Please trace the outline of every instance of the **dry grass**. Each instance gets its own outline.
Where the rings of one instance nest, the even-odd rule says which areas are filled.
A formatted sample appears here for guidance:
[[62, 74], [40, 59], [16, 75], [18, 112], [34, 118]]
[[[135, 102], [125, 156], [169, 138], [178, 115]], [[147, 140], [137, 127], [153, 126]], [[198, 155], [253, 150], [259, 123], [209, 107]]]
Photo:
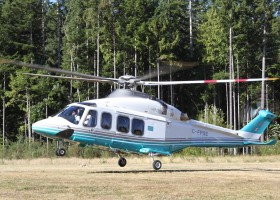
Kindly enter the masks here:
[[280, 156], [272, 156], [270, 157], [236, 157], [186, 158], [187, 159], [169, 157], [161, 159], [163, 166], [161, 170], [155, 173], [151, 166], [151, 160], [147, 158], [127, 158], [128, 162], [127, 166], [123, 168], [118, 167], [117, 162], [117, 158], [107, 159], [82, 159], [70, 158], [48, 159], [22, 160], [0, 160], [0, 199], [57, 199], [61, 200], [66, 199], [253, 199], [280, 199], [280, 192], [279, 188], [280, 180]]

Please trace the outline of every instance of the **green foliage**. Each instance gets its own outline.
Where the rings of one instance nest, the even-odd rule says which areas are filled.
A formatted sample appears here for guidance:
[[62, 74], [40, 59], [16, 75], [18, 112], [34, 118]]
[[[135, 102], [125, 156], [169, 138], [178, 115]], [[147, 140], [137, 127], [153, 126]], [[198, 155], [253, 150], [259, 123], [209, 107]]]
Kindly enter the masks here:
[[[192, 7], [193, 53], [190, 46], [190, 17], [188, 7], [189, 1], [171, 0], [100, 0], [96, 1], [88, 0], [43, 1], [31, 0], [5, 0], [0, 2], [0, 57], [19, 60], [32, 63], [45, 64], [55, 67], [97, 75], [97, 54], [100, 63], [99, 76], [114, 77], [113, 66], [116, 65], [116, 76], [120, 76], [126, 73], [132, 74], [136, 71], [139, 77], [151, 68], [155, 68], [159, 59], [182, 61], [194, 60], [200, 62], [200, 66], [178, 72], [172, 74], [172, 80], [229, 79], [229, 27], [233, 29], [234, 78], [237, 78], [237, 67], [239, 67], [239, 76], [245, 78], [261, 76], [261, 64], [264, 44], [266, 40], [266, 77], [280, 77], [280, 15], [279, 0], [227, 1], [218, 0], [192, 1]], [[6, 151], [13, 150], [19, 154], [14, 157], [24, 157], [18, 149], [24, 148], [25, 143], [19, 137], [25, 130], [30, 105], [30, 124], [55, 113], [69, 103], [75, 101], [81, 101], [96, 97], [96, 85], [83, 82], [72, 82], [47, 78], [30, 77], [22, 74], [34, 70], [7, 65], [0, 65], [0, 96], [5, 97], [6, 105], [5, 136], [10, 144]], [[228, 86], [224, 84], [216, 85], [172, 86], [174, 105], [191, 116], [197, 116], [201, 120], [221, 126], [225, 126], [226, 98], [228, 94]], [[234, 91], [239, 92], [241, 107], [258, 107], [261, 87], [259, 83], [241, 83], [234, 86]], [[280, 82], [267, 82], [268, 88], [269, 106], [275, 113], [279, 113]], [[86, 157], [92, 154], [101, 156], [90, 147], [83, 148], [70, 146], [69, 155]], [[162, 86], [161, 91], [162, 100], [170, 102], [170, 87]], [[110, 84], [100, 84], [100, 98], [110, 93]], [[271, 126], [270, 136], [279, 139], [279, 124]], [[187, 149], [186, 153], [203, 155], [204, 151]], [[45, 155], [40, 149], [40, 144], [35, 143], [28, 148], [38, 149], [40, 155]], [[156, 88], [146, 89], [149, 93], [157, 94]], [[6, 87], [4, 92], [3, 83], [4, 71], [6, 75]], [[170, 76], [162, 76], [160, 80], [169, 80]], [[2, 120], [3, 107], [1, 102], [0, 108]], [[0, 120], [1, 128], [4, 123]], [[266, 35], [263, 31], [266, 26]]]
[[28, 140], [25, 140], [22, 136], [18, 136], [18, 137], [16, 142], [10, 142], [9, 144], [5, 144], [5, 148], [4, 149], [2, 148], [0, 152], [1, 156], [0, 155], [1, 158], [10, 159], [29, 159], [47, 157], [54, 157], [54, 152], [55, 147], [53, 144], [49, 144], [48, 149], [46, 143], [34, 142], [28, 143]]
[[205, 21], [201, 24], [199, 26], [200, 34], [198, 38], [198, 40], [203, 46], [204, 44], [204, 51], [203, 62], [208, 63], [214, 64], [215, 65], [219, 65], [227, 63], [228, 57], [228, 30], [225, 29], [228, 28], [224, 26], [223, 22], [223, 18], [224, 16], [219, 15], [218, 10], [218, 9], [213, 6], [205, 13]]
[[[44, 142], [33, 141], [29, 143], [28, 139], [23, 139], [25, 138], [19, 135], [16, 142], [10, 142], [9, 144], [5, 144], [4, 149], [1, 143], [0, 158], [9, 159], [26, 159], [45, 158], [49, 158], [56, 157], [55, 151], [56, 151], [56, 142], [50, 139], [48, 144]], [[102, 157], [106, 158], [115, 156], [115, 154], [106, 150], [104, 151], [93, 146], [87, 146], [83, 147], [75, 144], [73, 145], [67, 145], [63, 146], [66, 148], [66, 157], [70, 157], [91, 158], [98, 158]]]
[[278, 142], [277, 144], [270, 146], [257, 146], [255, 152], [253, 152], [257, 155], [265, 156], [272, 155], [279, 155], [280, 153], [280, 143]]
[[218, 108], [213, 105], [207, 106], [209, 105], [206, 105], [204, 111], [199, 112], [198, 116], [198, 120], [211, 124], [213, 124], [219, 126], [226, 127], [225, 120], [224, 122], [225, 115], [222, 110]]
[[189, 148], [183, 149], [183, 150], [175, 154], [175, 156], [183, 157], [192, 156], [198, 157], [202, 157], [207, 155], [207, 153], [204, 148], [199, 148], [191, 147]]
[[276, 122], [275, 123], [269, 126], [269, 138], [272, 138], [276, 140], [280, 140], [280, 124]]

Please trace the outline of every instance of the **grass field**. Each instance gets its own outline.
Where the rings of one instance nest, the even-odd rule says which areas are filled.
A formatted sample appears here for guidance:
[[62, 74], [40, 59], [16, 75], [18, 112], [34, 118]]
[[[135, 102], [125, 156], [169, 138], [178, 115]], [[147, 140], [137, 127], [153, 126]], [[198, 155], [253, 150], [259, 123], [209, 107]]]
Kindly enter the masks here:
[[121, 169], [117, 164], [117, 158], [101, 159], [89, 159], [67, 158], [23, 160], [0, 160], [0, 199], [73, 199], [175, 199], [276, 199], [280, 199], [280, 156], [272, 156], [268, 157], [220, 157], [196, 158], [192, 157], [183, 159], [170, 157], [162, 158], [163, 166], [160, 171], [153, 171], [150, 158], [139, 158], [127, 157], [128, 165]]

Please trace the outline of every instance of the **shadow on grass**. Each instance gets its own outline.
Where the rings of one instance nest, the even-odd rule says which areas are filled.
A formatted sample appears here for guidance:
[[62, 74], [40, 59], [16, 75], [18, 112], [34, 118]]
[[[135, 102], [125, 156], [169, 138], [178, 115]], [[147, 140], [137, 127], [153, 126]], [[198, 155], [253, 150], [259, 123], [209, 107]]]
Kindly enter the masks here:
[[249, 168], [247, 169], [198, 169], [192, 170], [194, 169], [188, 170], [137, 170], [119, 171], [115, 170], [113, 171], [107, 170], [109, 171], [101, 171], [89, 172], [89, 174], [102, 174], [100, 173], [109, 174], [126, 174], [133, 173], [131, 174], [148, 173], [184, 173], [203, 172], [234, 172], [232, 171], [239, 172], [237, 171], [244, 172], [256, 171], [271, 172], [275, 172], [279, 173], [280, 171], [280, 169], [261, 169], [255, 168], [249, 169]]

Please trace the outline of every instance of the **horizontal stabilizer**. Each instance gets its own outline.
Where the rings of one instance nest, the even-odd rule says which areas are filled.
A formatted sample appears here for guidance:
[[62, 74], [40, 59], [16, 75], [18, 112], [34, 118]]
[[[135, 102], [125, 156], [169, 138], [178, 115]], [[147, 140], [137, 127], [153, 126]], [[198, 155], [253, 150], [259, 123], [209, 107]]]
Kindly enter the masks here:
[[269, 140], [271, 141], [263, 142], [245, 142], [242, 144], [247, 145], [273, 145], [277, 143], [277, 141], [275, 140]]

